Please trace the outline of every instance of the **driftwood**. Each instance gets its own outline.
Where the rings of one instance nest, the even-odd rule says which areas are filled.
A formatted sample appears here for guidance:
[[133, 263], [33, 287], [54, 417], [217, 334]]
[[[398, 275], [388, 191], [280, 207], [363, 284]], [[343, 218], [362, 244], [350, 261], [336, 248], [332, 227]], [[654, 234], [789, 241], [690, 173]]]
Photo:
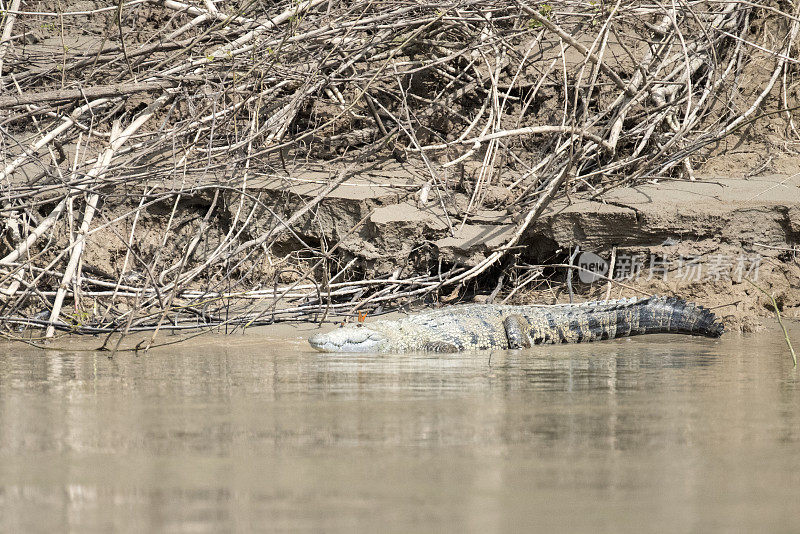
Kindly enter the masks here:
[[[800, 7], [786, 13], [777, 2], [596, 3], [567, 0], [546, 3], [460, 0], [430, 4], [391, 2], [368, 4], [312, 0], [235, 8], [227, 3], [138, 0], [89, 11], [53, 11], [46, 3], [25, 5], [12, 0], [0, 33], [0, 208], [6, 221], [0, 251], [0, 326], [8, 337], [18, 337], [21, 326], [44, 328], [46, 338], [58, 332], [105, 333], [245, 326], [273, 321], [382, 310], [421, 298], [439, 298], [504, 262], [552, 199], [569, 191], [597, 191], [655, 177], [695, 179], [692, 160], [702, 148], [750, 125], [773, 95], [795, 136], [790, 86], [796, 60]], [[417, 183], [385, 184], [400, 190], [417, 189], [420, 206], [435, 201], [450, 232], [458, 231], [480, 207], [490, 185], [506, 187], [519, 216], [508, 241], [476, 264], [379, 278], [366, 277], [358, 259], [341, 254], [337, 243], [309, 242], [297, 233], [367, 159], [418, 160], [427, 175]], [[253, 176], [267, 174], [295, 178], [291, 169], [310, 159], [331, 167], [330, 177], [316, 193], [287, 214], [253, 188]], [[97, 28], [98, 43], [73, 50], [61, 41], [47, 61], [40, 61], [62, 36], [64, 19]], [[124, 246], [124, 256], [104, 268], [84, 263], [99, 234]], [[451, 220], [452, 171], [469, 169], [467, 209]], [[505, 299], [543, 275], [531, 269], [515, 281], [491, 282], [493, 299], [505, 287]], [[163, 211], [159, 246], [146, 248], [142, 236], [153, 223], [145, 214], [156, 206]], [[754, 61], [768, 69], [757, 85], [740, 92], [741, 74]], [[181, 221], [184, 204], [200, 197], [213, 199], [195, 220]], [[273, 254], [290, 235], [296, 249], [280, 259]], [[48, 49], [26, 38], [49, 27]], [[261, 256], [271, 266], [258, 276], [251, 274]], [[264, 211], [272, 218], [267, 228], [255, 228]], [[338, 238], [361, 231], [363, 220]]]
[[137, 83], [90, 87], [83, 89], [70, 89], [47, 91], [31, 94], [0, 96], [0, 109], [10, 107], [48, 102], [70, 101], [84, 98], [119, 97], [142, 92], [160, 91], [167, 88], [176, 87], [179, 83], [168, 81], [155, 81], [147, 83]]

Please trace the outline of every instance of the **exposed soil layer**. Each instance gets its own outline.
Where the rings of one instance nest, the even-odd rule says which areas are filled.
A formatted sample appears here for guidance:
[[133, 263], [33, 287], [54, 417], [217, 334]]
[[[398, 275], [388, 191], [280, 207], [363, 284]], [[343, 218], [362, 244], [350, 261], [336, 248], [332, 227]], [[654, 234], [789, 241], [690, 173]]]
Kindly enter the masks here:
[[[695, 182], [670, 180], [614, 189], [598, 200], [585, 193], [555, 201], [526, 232], [509, 258], [478, 283], [448, 291], [433, 302], [486, 301], [501, 274], [508, 282], [492, 298], [503, 301], [523, 273], [537, 265], [543, 274], [510, 298], [509, 302], [561, 302], [567, 299], [565, 268], [547, 268], [553, 264], [565, 264], [574, 250], [595, 253], [608, 262], [613, 252], [616, 259], [611, 291], [604, 278], [585, 283], [577, 273], [573, 278], [573, 289], [579, 299], [612, 298], [642, 294], [675, 294], [715, 309], [731, 330], [756, 330], [773, 311], [769, 300], [748, 279], [775, 296], [784, 317], [800, 319], [800, 176], [780, 174], [747, 179], [706, 176]], [[514, 211], [481, 209], [464, 220], [464, 213], [452, 208], [446, 213], [434, 198], [422, 205], [414, 188], [404, 186], [415, 183], [412, 170], [403, 164], [389, 163], [365, 171], [332, 190], [314, 211], [303, 216], [263, 256], [253, 260], [247, 268], [254, 279], [286, 269], [277, 276], [286, 284], [298, 281], [298, 250], [305, 246], [334, 248], [340, 264], [350, 263], [351, 272], [362, 278], [402, 277], [422, 272], [435, 273], [439, 266], [472, 268], [505, 243], [518, 226]], [[294, 180], [271, 178], [254, 179], [249, 185], [250, 193], [260, 198], [265, 208], [255, 210], [243, 239], [255, 238], [285, 219], [327, 187], [326, 172], [309, 170]], [[112, 279], [121, 275], [119, 258], [125, 255], [125, 243], [103, 228], [93, 236], [85, 258], [89, 272], [105, 273]], [[179, 207], [176, 229], [166, 248], [179, 250], [191, 240], [211, 202], [210, 197], [198, 193]], [[147, 254], [162, 246], [166, 206], [155, 206], [140, 221], [139, 253]], [[209, 228], [202, 242], [211, 249], [228, 229], [218, 224]], [[229, 220], [242, 210], [234, 193], [222, 203], [227, 214], [214, 219]]]
[[[576, 246], [609, 261], [613, 250], [617, 259], [614, 277], [623, 284], [612, 284], [611, 298], [637, 294], [676, 294], [716, 309], [732, 329], [754, 329], [761, 323], [757, 317], [773, 313], [769, 301], [748, 279], [774, 295], [785, 317], [800, 317], [800, 175], [771, 175], [748, 179], [705, 176], [699, 181], [665, 181], [615, 189], [599, 201], [586, 194], [555, 201], [525, 234], [507, 267], [511, 273], [521, 266], [564, 263]], [[366, 277], [386, 276], [405, 268], [409, 273], [441, 263], [473, 267], [506, 242], [516, 227], [513, 214], [497, 210], [481, 210], [462, 225], [458, 212], [446, 215], [433, 199], [422, 206], [411, 192], [381, 186], [381, 177], [364, 175], [335, 189], [316, 212], [295, 228], [298, 236], [286, 238], [287, 249], [293, 240], [336, 243], [347, 259], [355, 258]], [[260, 186], [276, 199], [288, 193], [300, 198], [313, 198], [324, 185], [273, 180]], [[548, 277], [549, 288], [518, 294], [512, 301], [521, 302], [528, 298], [546, 302], [564, 301], [566, 294], [562, 283], [565, 277], [563, 268]], [[574, 290], [583, 298], [605, 297], [607, 282], [601, 279], [585, 285], [576, 274]], [[481, 300], [487, 288], [466, 288], [464, 298]], [[500, 291], [495, 298], [499, 301], [507, 292]], [[285, 216], [296, 208], [289, 204]]]

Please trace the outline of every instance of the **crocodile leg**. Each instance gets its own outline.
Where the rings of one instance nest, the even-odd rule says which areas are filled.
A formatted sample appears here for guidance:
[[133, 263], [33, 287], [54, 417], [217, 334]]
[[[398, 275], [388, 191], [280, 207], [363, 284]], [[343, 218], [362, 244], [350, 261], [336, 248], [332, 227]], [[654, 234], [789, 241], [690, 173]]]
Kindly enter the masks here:
[[518, 314], [508, 316], [504, 319], [503, 324], [508, 342], [508, 348], [513, 349], [530, 348], [532, 345], [528, 330], [528, 322], [525, 318]]

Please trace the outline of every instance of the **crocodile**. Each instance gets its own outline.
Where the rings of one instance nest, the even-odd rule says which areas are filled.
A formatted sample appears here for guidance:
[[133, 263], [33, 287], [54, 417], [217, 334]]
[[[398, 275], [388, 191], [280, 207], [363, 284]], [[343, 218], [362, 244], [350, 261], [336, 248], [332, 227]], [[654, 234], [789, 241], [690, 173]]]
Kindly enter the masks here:
[[711, 311], [677, 297], [650, 297], [588, 302], [579, 304], [534, 305], [509, 305], [477, 304], [457, 305], [407, 316], [398, 320], [381, 320], [344, 326], [330, 332], [317, 334], [309, 339], [310, 346], [322, 352], [452, 352], [493, 349], [520, 349], [542, 344], [577, 343], [654, 333], [671, 333], [715, 337], [722, 335], [724, 328]]

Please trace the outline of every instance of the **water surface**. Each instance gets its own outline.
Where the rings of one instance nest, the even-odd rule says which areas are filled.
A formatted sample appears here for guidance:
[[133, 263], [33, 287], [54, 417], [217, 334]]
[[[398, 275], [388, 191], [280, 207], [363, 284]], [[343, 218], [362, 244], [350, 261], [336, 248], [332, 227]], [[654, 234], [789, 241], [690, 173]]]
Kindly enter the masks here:
[[5, 532], [110, 531], [224, 532], [229, 531], [506, 531], [677, 532], [798, 532], [800, 525], [800, 389], [781, 334], [768, 333], [747, 337], [727, 335], [720, 341], [664, 335], [589, 344], [442, 356], [410, 355], [329, 355], [311, 352], [301, 340], [278, 341], [257, 335], [203, 338], [199, 341], [155, 350], [144, 356], [73, 351], [40, 351], [20, 345], [3, 345], [0, 357], [0, 530]]

